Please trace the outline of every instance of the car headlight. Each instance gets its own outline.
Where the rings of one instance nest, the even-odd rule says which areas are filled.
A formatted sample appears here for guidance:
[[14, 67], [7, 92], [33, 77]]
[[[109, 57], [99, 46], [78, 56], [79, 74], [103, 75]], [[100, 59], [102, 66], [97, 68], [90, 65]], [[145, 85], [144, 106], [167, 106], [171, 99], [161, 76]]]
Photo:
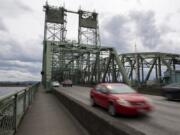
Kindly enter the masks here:
[[152, 105], [152, 100], [151, 99], [146, 97], [145, 100], [148, 104]]
[[123, 106], [131, 106], [131, 105], [127, 100], [123, 99], [119, 99], [118, 98], [117, 103]]

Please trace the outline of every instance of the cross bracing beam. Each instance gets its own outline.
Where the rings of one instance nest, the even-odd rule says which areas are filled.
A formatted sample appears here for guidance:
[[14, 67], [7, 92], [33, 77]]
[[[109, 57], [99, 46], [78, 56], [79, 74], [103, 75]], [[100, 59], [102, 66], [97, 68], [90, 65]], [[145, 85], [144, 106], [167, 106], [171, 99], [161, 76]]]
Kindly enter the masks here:
[[[122, 82], [129, 83], [128, 80], [126, 73], [124, 73], [123, 67], [116, 52], [115, 52], [113, 48], [109, 47], [103, 47], [101, 46], [100, 48], [84, 45], [79, 45], [72, 43], [52, 42], [48, 41], [46, 42], [49, 47], [49, 54], [51, 54], [49, 61], [52, 63], [50, 69], [51, 67], [51, 80], [55, 80], [62, 81], [65, 79], [71, 79], [76, 83], [78, 84], [83, 83], [87, 84], [90, 83], [95, 83], [102, 82], [103, 78], [104, 77], [106, 81], [113, 82]], [[107, 63], [107, 60], [110, 55], [112, 56], [111, 59], [111, 63]], [[109, 67], [109, 70], [105, 69], [105, 65]]]
[[[119, 56], [126, 70], [130, 69], [130, 73], [129, 71], [128, 74], [130, 81], [139, 86], [147, 84], [148, 80], [152, 80], [158, 83], [158, 85], [160, 85], [165, 82], [163, 82], [164, 76], [164, 72], [168, 70], [170, 73], [176, 69], [176, 65], [178, 65], [180, 60], [180, 55], [178, 54], [169, 53], [153, 52], [141, 52], [137, 53], [132, 53], [120, 54]], [[134, 64], [134, 65], [132, 64], [133, 62]]]

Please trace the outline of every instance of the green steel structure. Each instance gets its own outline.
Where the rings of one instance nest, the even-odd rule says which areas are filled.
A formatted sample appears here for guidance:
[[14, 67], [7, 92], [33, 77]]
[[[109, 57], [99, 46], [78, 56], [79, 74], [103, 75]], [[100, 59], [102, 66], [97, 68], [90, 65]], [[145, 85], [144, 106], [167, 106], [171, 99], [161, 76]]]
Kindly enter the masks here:
[[[176, 70], [176, 66], [178, 68], [179, 63], [180, 65], [180, 54], [163, 53], [159, 52], [142, 52], [140, 53], [128, 53], [119, 55], [120, 58], [126, 70], [127, 75], [128, 73], [128, 77], [131, 81], [131, 84], [134, 84], [139, 86], [148, 84], [148, 80], [154, 80], [154, 83], [158, 84], [156, 85], [161, 85], [168, 82], [168, 80]], [[168, 72], [168, 76], [167, 74]]]
[[[116, 51], [111, 47], [105, 47], [101, 46], [100, 41], [98, 23], [98, 14], [94, 12], [91, 12], [80, 10], [76, 12], [68, 10], [62, 7], [58, 7], [50, 6], [47, 3], [44, 7], [45, 15], [44, 37], [43, 54], [43, 65], [41, 75], [42, 73], [42, 81], [45, 87], [50, 87], [50, 83], [53, 81], [58, 81], [60, 82], [66, 79], [71, 79], [74, 84], [92, 84], [100, 82], [122, 82], [129, 83], [128, 77]], [[66, 18], [68, 13], [78, 14], [79, 18], [78, 37], [78, 41], [76, 42], [66, 41], [66, 22], [67, 24]]]
[[[135, 53], [130, 53], [118, 55], [115, 49], [111, 47], [101, 46], [100, 39], [98, 21], [98, 14], [94, 12], [90, 12], [81, 10], [77, 11], [78, 12], [68, 10], [63, 7], [57, 7], [51, 6], [46, 3], [44, 7], [45, 15], [44, 38], [43, 47], [43, 65], [41, 75], [42, 73], [42, 81], [45, 87], [49, 88], [52, 81], [57, 81], [62, 82], [63, 80], [70, 79], [72, 80], [74, 84], [94, 84], [100, 82], [122, 82], [133, 85], [137, 86], [146, 85], [149, 80], [155, 80], [157, 84], [162, 84], [167, 77], [165, 79], [163, 72], [168, 71], [170, 77], [172, 72], [175, 73], [176, 65], [180, 63], [180, 55], [176, 54], [161, 53], [157, 52]], [[77, 41], [70, 41], [66, 39], [66, 35], [67, 31], [66, 29], [67, 19], [66, 19], [69, 13], [78, 15], [79, 19], [78, 28], [78, 37]]]

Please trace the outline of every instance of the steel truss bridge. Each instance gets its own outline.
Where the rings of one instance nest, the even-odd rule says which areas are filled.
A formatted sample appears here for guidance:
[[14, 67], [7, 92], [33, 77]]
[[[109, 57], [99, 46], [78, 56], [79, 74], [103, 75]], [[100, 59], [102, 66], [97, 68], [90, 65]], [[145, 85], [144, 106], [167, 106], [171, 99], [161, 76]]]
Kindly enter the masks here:
[[[163, 71], [168, 70], [170, 71], [170, 74], [176, 70], [176, 66], [180, 60], [180, 54], [154, 53], [138, 53], [118, 54], [114, 48], [101, 45], [100, 40], [98, 21], [98, 15], [96, 12], [92, 12], [80, 10], [76, 12], [68, 10], [63, 7], [57, 7], [51, 6], [46, 3], [44, 7], [45, 15], [44, 38], [43, 47], [43, 65], [41, 75], [42, 73], [42, 81], [44, 85], [49, 88], [51, 81], [58, 81], [60, 82], [66, 79], [71, 79], [74, 84], [95, 84], [99, 82], [123, 82], [132, 85], [145, 85], [150, 78], [150, 76], [154, 74], [155, 78], [160, 84], [162, 83]], [[79, 16], [78, 33], [78, 38], [77, 42], [67, 40], [66, 37], [67, 29], [66, 31], [67, 17], [68, 14], [76, 14]]]
[[120, 54], [119, 56], [122, 62], [123, 66], [126, 70], [127, 76], [128, 74], [128, 79], [132, 80], [131, 81], [131, 84], [140, 85], [146, 85], [148, 80], [152, 80], [153, 79], [158, 84], [167, 83], [163, 81], [165, 77], [164, 73], [168, 71], [170, 77], [172, 75], [180, 63], [180, 55], [178, 54], [165, 53], [157, 52], [142, 52], [140, 53], [132, 53]]

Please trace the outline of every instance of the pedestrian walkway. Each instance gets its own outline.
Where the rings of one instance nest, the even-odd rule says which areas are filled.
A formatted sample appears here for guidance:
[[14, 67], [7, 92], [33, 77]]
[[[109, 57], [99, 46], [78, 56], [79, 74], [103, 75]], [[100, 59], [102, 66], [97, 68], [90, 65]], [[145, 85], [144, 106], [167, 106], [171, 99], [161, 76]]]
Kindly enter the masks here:
[[43, 88], [41, 87], [40, 87], [38, 92], [36, 95], [34, 102], [25, 116], [16, 134], [17, 135], [87, 135], [87, 132], [82, 127], [72, 116], [66, 109], [53, 94], [48, 93], [44, 92]]

